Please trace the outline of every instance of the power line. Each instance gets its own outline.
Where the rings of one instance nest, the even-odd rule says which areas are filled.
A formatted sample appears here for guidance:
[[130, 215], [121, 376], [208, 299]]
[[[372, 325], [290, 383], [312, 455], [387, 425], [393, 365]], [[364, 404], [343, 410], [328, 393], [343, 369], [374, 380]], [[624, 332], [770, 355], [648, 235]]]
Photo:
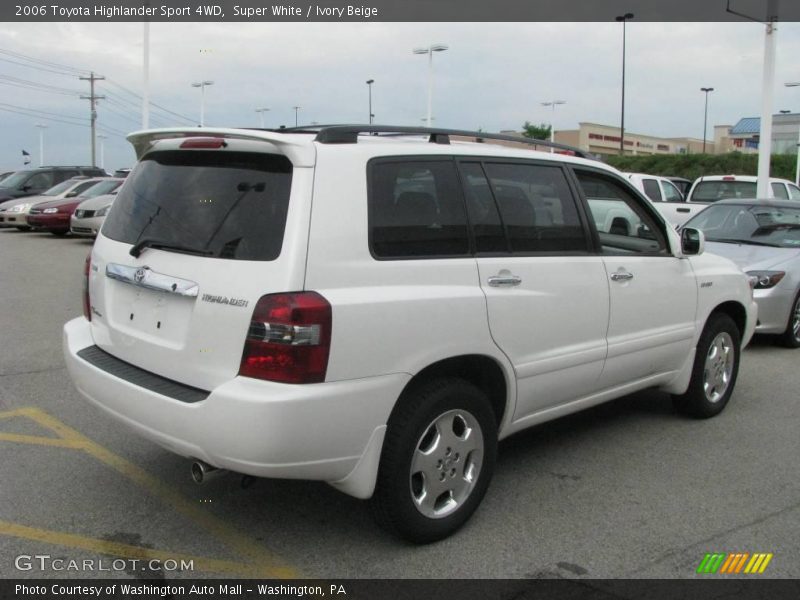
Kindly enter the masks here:
[[72, 72], [72, 74], [82, 74], [89, 73], [87, 69], [82, 69], [50, 61], [40, 59], [27, 55], [21, 53], [0, 48], [0, 54], [9, 56], [48, 67], [62, 70]]
[[5, 103], [0, 102], [0, 106], [4, 106], [16, 109], [23, 110], [35, 113], [39, 113], [43, 115], [49, 115], [65, 119], [73, 119], [79, 121], [84, 121], [83, 118], [70, 115], [65, 115], [61, 113], [55, 113], [39, 109], [36, 109]]
[[[179, 117], [191, 123], [194, 123], [194, 119], [168, 109], [150, 100], [149, 105], [159, 109], [171, 115]], [[111, 79], [107, 79], [107, 82], [115, 86], [133, 96], [142, 102], [143, 97], [135, 92]]]
[[79, 95], [80, 91], [67, 88], [60, 87], [20, 78], [13, 76], [0, 74], [0, 80], [5, 80], [17, 84], [21, 87], [24, 86], [36, 88], [47, 91], [64, 94], [75, 95]]

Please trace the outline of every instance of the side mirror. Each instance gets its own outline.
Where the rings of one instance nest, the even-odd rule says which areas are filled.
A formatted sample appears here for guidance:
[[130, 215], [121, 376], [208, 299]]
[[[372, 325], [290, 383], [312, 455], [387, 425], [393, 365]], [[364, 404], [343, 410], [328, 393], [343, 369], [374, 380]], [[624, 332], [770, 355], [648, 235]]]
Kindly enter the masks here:
[[705, 248], [705, 237], [702, 231], [694, 228], [684, 228], [680, 230], [681, 248], [683, 255], [688, 256], [699, 255], [703, 253]]
[[68, 193], [67, 193], [65, 197], [67, 198], [71, 198], [77, 196], [78, 194], [77, 192], [73, 191]]

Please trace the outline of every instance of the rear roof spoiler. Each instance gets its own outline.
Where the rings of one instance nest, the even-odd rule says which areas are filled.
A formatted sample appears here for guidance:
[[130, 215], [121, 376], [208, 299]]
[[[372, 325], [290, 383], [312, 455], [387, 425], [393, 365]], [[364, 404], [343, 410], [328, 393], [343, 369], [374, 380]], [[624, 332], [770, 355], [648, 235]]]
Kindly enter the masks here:
[[180, 127], [137, 131], [128, 135], [127, 140], [133, 145], [138, 161], [159, 140], [196, 137], [222, 137], [230, 139], [267, 142], [273, 145], [290, 159], [295, 167], [309, 167], [315, 164], [316, 150], [312, 141], [314, 137], [302, 138], [264, 130], [250, 130], [226, 128], [194, 127]]

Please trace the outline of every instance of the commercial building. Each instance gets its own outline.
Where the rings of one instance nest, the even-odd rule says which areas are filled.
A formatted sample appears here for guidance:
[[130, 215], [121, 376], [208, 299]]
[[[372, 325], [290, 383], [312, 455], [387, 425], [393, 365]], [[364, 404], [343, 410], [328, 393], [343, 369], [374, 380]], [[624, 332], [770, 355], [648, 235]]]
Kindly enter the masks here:
[[[618, 155], [620, 148], [620, 131], [619, 127], [586, 122], [580, 122], [579, 129], [555, 131], [555, 141], [577, 147], [592, 153], [602, 155]], [[666, 138], [626, 131], [624, 138], [625, 155], [685, 154], [702, 152], [703, 140], [694, 138]], [[714, 142], [706, 141], [706, 153], [714, 153]]]

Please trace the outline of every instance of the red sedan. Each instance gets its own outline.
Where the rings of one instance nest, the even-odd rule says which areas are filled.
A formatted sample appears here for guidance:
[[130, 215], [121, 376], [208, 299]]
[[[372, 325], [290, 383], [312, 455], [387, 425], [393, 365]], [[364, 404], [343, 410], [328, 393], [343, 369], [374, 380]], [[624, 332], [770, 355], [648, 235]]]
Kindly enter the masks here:
[[66, 235], [70, 230], [70, 218], [79, 204], [89, 198], [104, 194], [109, 194], [122, 184], [123, 179], [115, 178], [105, 178], [97, 184], [86, 190], [80, 196], [56, 200], [38, 204], [30, 209], [27, 219], [28, 225], [37, 230], [44, 230], [49, 231], [55, 235]]

